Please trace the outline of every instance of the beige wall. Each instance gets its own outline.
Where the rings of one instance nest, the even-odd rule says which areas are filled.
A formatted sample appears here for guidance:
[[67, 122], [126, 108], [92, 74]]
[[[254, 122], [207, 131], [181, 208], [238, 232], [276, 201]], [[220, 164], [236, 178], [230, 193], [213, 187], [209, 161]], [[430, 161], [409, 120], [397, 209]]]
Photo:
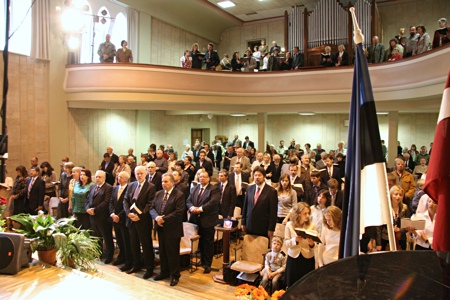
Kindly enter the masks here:
[[399, 0], [385, 3], [377, 3], [380, 15], [383, 33], [380, 34], [383, 38], [382, 44], [388, 45], [389, 40], [398, 34], [399, 28], [404, 27], [406, 30], [407, 37], [409, 33], [409, 26], [416, 25], [424, 25], [432, 40], [434, 32], [438, 27], [437, 22], [440, 18], [444, 17], [448, 19], [450, 18], [450, 6], [449, 0]]
[[[6, 163], [10, 176], [15, 177], [15, 167], [21, 164], [28, 168], [30, 165], [30, 158], [35, 155], [39, 158], [39, 162], [49, 160], [49, 111], [48, 98], [49, 62], [45, 61], [35, 60], [25, 56], [10, 53], [9, 56], [8, 78], [9, 82], [9, 88], [7, 96], [7, 118], [8, 136], [9, 140], [8, 145], [9, 158]], [[2, 81], [0, 83], [0, 89], [3, 89], [3, 52], [1, 52], [0, 69]]]

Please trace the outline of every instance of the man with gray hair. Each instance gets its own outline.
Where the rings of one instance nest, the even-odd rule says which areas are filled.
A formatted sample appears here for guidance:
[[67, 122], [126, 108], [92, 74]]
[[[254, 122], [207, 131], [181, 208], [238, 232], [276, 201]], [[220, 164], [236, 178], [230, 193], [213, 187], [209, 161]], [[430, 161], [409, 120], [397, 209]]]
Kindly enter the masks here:
[[156, 165], [156, 171], [162, 175], [168, 171], [168, 163], [166, 159], [164, 158], [163, 154], [164, 154], [162, 150], [160, 149], [159, 148], [156, 152], [156, 157], [154, 161], [154, 162]]
[[105, 38], [105, 42], [101, 43], [97, 52], [98, 56], [99, 54], [99, 59], [101, 63], [110, 62], [110, 63], [114, 62], [114, 58], [116, 55], [116, 49], [115, 45], [110, 42], [110, 36], [108, 33]]
[[371, 63], [379, 63], [384, 61], [385, 53], [385, 47], [384, 45], [379, 43], [379, 37], [377, 36], [373, 36], [372, 40], [372, 44], [368, 49], [368, 62]]
[[99, 170], [95, 173], [95, 184], [90, 187], [86, 200], [85, 206], [86, 212], [89, 216], [92, 230], [93, 230], [93, 235], [100, 238], [101, 249], [104, 249], [103, 244], [106, 250], [103, 255], [105, 259], [104, 263], [107, 264], [113, 262], [114, 248], [112, 233], [112, 225], [109, 221], [109, 203], [113, 190], [112, 186], [105, 182], [106, 178], [106, 172]]

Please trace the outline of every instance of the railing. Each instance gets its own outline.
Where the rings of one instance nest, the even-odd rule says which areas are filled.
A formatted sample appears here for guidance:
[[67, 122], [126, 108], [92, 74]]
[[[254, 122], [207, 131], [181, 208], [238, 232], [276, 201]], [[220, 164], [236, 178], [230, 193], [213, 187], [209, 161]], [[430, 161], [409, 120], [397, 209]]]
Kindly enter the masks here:
[[[145, 103], [149, 109], [180, 109], [187, 106], [191, 110], [211, 109], [215, 107], [219, 110], [230, 110], [229, 105], [241, 106], [248, 111], [288, 111], [295, 108], [299, 111], [307, 107], [326, 110], [330, 103], [334, 103], [330, 112], [336, 109], [347, 110], [352, 86], [353, 67], [326, 68], [304, 68], [299, 71], [243, 73], [184, 69], [173, 67], [139, 64], [85, 64], [83, 65], [67, 65], [64, 86], [69, 107], [101, 107], [102, 103], [109, 102], [135, 109], [142, 108]], [[437, 111], [450, 65], [450, 45], [416, 56], [394, 62], [377, 64], [369, 66], [375, 99], [384, 110], [397, 110], [400, 102], [411, 107], [409, 111], [420, 110]], [[428, 99], [424, 104], [421, 100], [412, 105], [411, 101]]]

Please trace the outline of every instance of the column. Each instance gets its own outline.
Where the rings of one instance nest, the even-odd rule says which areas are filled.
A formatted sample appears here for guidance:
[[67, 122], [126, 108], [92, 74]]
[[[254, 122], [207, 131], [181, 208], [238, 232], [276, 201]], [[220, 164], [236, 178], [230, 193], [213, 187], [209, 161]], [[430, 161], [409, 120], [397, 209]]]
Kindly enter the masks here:
[[257, 145], [254, 146], [258, 149], [258, 151], [264, 152], [265, 150], [266, 143], [267, 119], [267, 113], [257, 113], [258, 131], [258, 136]]
[[398, 112], [389, 112], [388, 117], [388, 161], [387, 159], [388, 166], [393, 167], [394, 165], [394, 161], [397, 156], [397, 152], [398, 132]]

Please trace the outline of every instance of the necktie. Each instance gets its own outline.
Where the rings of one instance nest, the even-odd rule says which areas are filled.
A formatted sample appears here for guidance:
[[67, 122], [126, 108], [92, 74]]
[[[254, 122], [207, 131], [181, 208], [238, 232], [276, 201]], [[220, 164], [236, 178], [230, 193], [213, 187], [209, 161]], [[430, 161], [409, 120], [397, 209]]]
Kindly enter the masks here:
[[260, 190], [261, 190], [259, 186], [258, 185], [254, 198], [254, 204], [255, 206], [257, 202], [260, 195]]
[[221, 193], [220, 203], [222, 203], [222, 198], [225, 186], [222, 182], [221, 185], [220, 191]]
[[31, 181], [28, 188], [28, 193], [27, 198], [30, 198], [30, 192], [35, 180], [35, 178], [34, 176], [31, 180]]
[[202, 162], [200, 159], [199, 164], [200, 162], [200, 169], [202, 166], [203, 160]]
[[164, 196], [161, 207], [161, 213], [160, 211], [161, 215], [164, 211], [165, 207], [167, 203], [168, 197], [168, 193], [166, 192], [165, 191]]
[[97, 185], [96, 190], [95, 188], [95, 192], [96, 194], [99, 190], [100, 188], [101, 187]]
[[235, 183], [236, 188], [236, 192], [238, 196], [241, 194], [241, 179], [240, 174], [236, 174]]
[[330, 166], [328, 169], [329, 177], [332, 178], [332, 169]]
[[135, 200], [137, 200], [138, 197], [140, 192], [141, 186], [141, 184], [139, 184], [134, 193], [133, 198]]
[[117, 199], [118, 202], [120, 198], [124, 188], [121, 186], [119, 189]]
[[201, 196], [202, 196], [204, 188], [202, 187], [199, 192], [197, 200], [200, 200]]

